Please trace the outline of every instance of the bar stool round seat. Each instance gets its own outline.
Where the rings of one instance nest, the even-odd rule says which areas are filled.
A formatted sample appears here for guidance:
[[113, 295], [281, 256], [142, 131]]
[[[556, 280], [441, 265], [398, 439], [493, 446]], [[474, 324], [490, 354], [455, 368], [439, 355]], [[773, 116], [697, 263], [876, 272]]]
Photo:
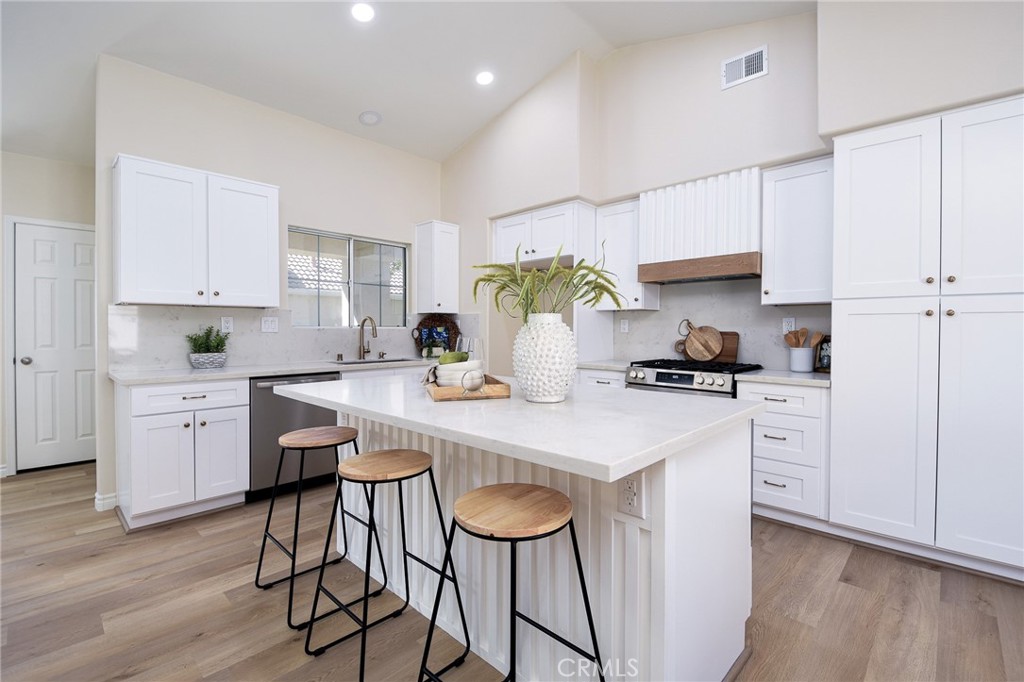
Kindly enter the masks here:
[[565, 494], [551, 488], [533, 484], [506, 483], [486, 486], [472, 490], [459, 497], [454, 504], [454, 517], [462, 528], [478, 535], [496, 538], [534, 538], [552, 533], [566, 526], [572, 518], [572, 502]]
[[338, 474], [342, 479], [358, 483], [366, 483], [396, 481], [417, 476], [427, 471], [432, 465], [432, 458], [427, 452], [405, 449], [391, 449], [376, 451], [346, 459], [338, 465]]
[[[341, 461], [340, 447], [352, 443], [355, 453], [359, 452], [357, 440], [359, 433], [356, 428], [345, 426], [319, 426], [294, 430], [281, 435], [278, 440], [281, 450], [263, 533], [254, 583], [257, 588], [268, 589], [287, 580], [289, 584], [288, 605], [286, 621], [291, 629], [303, 629], [309, 621], [296, 622], [293, 616], [295, 583], [296, 577], [321, 569], [320, 565], [314, 565], [303, 570], [297, 570], [298, 541], [306, 457], [309, 450], [334, 449], [335, 464]], [[294, 513], [290, 546], [286, 546], [271, 530], [285, 457], [291, 452], [297, 453], [299, 461]], [[268, 542], [279, 549], [289, 561], [289, 569], [286, 575], [266, 582], [263, 577], [264, 562]], [[339, 563], [342, 558], [338, 557], [328, 563]]]
[[[504, 682], [515, 682], [517, 657], [517, 623], [522, 621], [542, 632], [593, 664], [601, 682], [605, 682], [604, 667], [600, 652], [572, 512], [572, 501], [562, 492], [545, 486], [523, 483], [503, 483], [485, 486], [466, 492], [456, 500], [450, 529], [445, 537], [445, 551], [441, 572], [446, 576], [449, 566], [454, 576], [452, 549], [457, 527], [467, 534], [484, 540], [507, 543], [509, 547], [509, 647], [506, 654], [510, 667]], [[517, 598], [517, 545], [551, 536], [568, 527], [580, 590], [589, 630], [591, 650], [586, 650], [547, 627], [519, 609]], [[442, 682], [442, 675], [458, 663], [458, 659], [438, 670], [428, 669], [428, 661], [445, 585], [442, 579], [436, 592], [421, 663], [419, 681]]]
[[355, 441], [358, 436], [358, 430], [352, 427], [342, 426], [319, 426], [296, 430], [286, 433], [279, 437], [279, 445], [283, 448], [299, 450], [304, 449], [315, 449], [333, 447]]

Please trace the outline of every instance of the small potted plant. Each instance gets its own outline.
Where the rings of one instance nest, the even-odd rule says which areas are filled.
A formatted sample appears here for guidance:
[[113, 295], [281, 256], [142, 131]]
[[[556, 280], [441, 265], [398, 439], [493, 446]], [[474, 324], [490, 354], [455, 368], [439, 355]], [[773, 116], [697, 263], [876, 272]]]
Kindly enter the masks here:
[[560, 312], [577, 301], [591, 308], [607, 296], [619, 309], [623, 300], [616, 290], [614, 274], [604, 269], [604, 257], [592, 265], [581, 258], [572, 268], [559, 264], [560, 248], [547, 270], [521, 267], [518, 248], [514, 264], [487, 264], [474, 267], [490, 271], [475, 280], [473, 289], [474, 301], [481, 288], [490, 290], [496, 308], [514, 317], [520, 317], [525, 324], [516, 335], [513, 346], [513, 372], [528, 401], [545, 403], [563, 401], [575, 376], [577, 353], [573, 331], [562, 322]]
[[185, 335], [190, 347], [189, 359], [192, 366], [197, 369], [207, 369], [224, 367], [226, 360], [226, 342], [231, 333], [222, 333], [211, 325], [197, 333]]

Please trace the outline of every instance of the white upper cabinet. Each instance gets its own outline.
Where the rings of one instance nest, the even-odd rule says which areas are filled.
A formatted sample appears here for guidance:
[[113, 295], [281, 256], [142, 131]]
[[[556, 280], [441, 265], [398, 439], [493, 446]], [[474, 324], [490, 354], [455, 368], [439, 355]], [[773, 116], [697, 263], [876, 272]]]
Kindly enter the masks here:
[[938, 295], [941, 170], [940, 161], [940, 120], [932, 118], [839, 137], [835, 141], [835, 212], [833, 297], [838, 299], [886, 296]]
[[833, 172], [833, 159], [828, 157], [766, 171], [763, 175], [763, 219], [762, 304], [802, 304], [831, 303], [832, 294]]
[[280, 284], [278, 191], [275, 187], [123, 155], [114, 164], [114, 302], [125, 303], [274, 307], [279, 306]]
[[943, 294], [1013, 293], [1024, 292], [1024, 151], [1024, 100], [1018, 99], [942, 116], [942, 241], [941, 290]]
[[561, 255], [576, 255], [576, 231], [584, 206], [578, 202], [571, 202], [499, 219], [494, 222], [494, 261], [498, 263], [511, 263], [515, 261], [517, 248], [519, 248], [521, 262], [553, 258], [561, 247]]
[[459, 306], [459, 231], [458, 225], [437, 221], [429, 221], [416, 225], [415, 259], [416, 267], [416, 313], [457, 313]]
[[[642, 284], [637, 281], [639, 258], [638, 242], [639, 236], [639, 199], [601, 207], [597, 209], [596, 238], [598, 259], [603, 245], [605, 263], [604, 268], [615, 275], [617, 290], [623, 297], [622, 310], [658, 310], [660, 303], [660, 286], [655, 284]], [[617, 310], [611, 299], [604, 299], [597, 306], [598, 310]]]

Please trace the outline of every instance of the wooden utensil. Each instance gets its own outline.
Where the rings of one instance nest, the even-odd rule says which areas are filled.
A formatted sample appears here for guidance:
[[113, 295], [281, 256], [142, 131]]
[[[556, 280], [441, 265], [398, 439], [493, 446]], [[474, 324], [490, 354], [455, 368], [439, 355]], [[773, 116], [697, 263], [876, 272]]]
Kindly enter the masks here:
[[791, 331], [784, 334], [784, 339], [788, 346], [792, 348], [798, 347], [798, 339], [796, 331]]
[[816, 348], [820, 344], [824, 337], [823, 332], [817, 331], [811, 336], [810, 348]]
[[808, 328], [800, 328], [797, 332], [798, 343], [797, 347], [803, 347], [808, 335]]
[[713, 359], [721, 353], [723, 346], [723, 340], [720, 332], [715, 328], [708, 326], [695, 327], [687, 320], [689, 333], [685, 340], [684, 346], [689, 358], [700, 361], [707, 361]]

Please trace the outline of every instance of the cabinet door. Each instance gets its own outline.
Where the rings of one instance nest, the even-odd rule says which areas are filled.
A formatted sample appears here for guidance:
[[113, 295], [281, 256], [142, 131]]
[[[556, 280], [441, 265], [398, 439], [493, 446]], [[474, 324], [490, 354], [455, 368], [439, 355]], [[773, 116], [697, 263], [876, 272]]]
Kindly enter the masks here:
[[279, 232], [278, 191], [275, 187], [212, 175], [209, 179], [209, 304], [224, 306], [278, 307], [280, 296], [281, 263], [279, 257]]
[[937, 298], [893, 298], [834, 302], [833, 306], [832, 359], [832, 412], [830, 460], [830, 522], [929, 545], [934, 543], [939, 321]]
[[942, 120], [942, 250], [941, 285], [943, 294], [1024, 293], [1024, 200], [1024, 100], [1017, 99], [944, 116]]
[[1017, 295], [942, 297], [940, 379], [936, 545], [944, 549], [1024, 567], [1024, 432], [1020, 423], [1024, 408], [1024, 297]]
[[247, 406], [195, 411], [195, 500], [202, 500], [247, 490], [249, 486], [249, 410]]
[[540, 210], [533, 211], [530, 235], [530, 259], [537, 259], [553, 258], [561, 250], [561, 255], [575, 255], [575, 232], [577, 213], [577, 208], [575, 204], [564, 204]]
[[[638, 264], [639, 200], [599, 208], [597, 212], [596, 240], [599, 259], [602, 246], [605, 260], [604, 268], [615, 274], [617, 291], [623, 298], [623, 309], [639, 310], [643, 309], [658, 310], [660, 301], [660, 286], [652, 284], [642, 284], [637, 281]], [[595, 307], [599, 310], [612, 311], [618, 309], [610, 299], [604, 299]]]
[[830, 303], [832, 298], [833, 168], [833, 158], [825, 158], [765, 172], [763, 178], [763, 239], [762, 304], [793, 304]]
[[194, 417], [192, 411], [132, 418], [130, 428], [131, 506], [133, 515], [188, 503], [195, 500], [193, 443]]
[[114, 178], [114, 247], [115, 251], [114, 300], [120, 303], [177, 304], [198, 305], [207, 303], [207, 191], [205, 174], [193, 170], [123, 156], [118, 158]]
[[833, 298], [854, 298], [937, 295], [939, 291], [940, 201], [940, 121], [934, 118], [841, 137], [835, 140], [835, 227], [833, 251]]
[[529, 260], [533, 258], [529, 251], [531, 247], [529, 241], [531, 217], [529, 213], [498, 219], [494, 224], [494, 263], [513, 263], [516, 259], [516, 253], [518, 248], [520, 260]]
[[416, 297], [418, 313], [457, 313], [459, 304], [459, 235], [458, 226], [438, 221], [432, 221], [416, 225], [416, 278], [417, 286]]

